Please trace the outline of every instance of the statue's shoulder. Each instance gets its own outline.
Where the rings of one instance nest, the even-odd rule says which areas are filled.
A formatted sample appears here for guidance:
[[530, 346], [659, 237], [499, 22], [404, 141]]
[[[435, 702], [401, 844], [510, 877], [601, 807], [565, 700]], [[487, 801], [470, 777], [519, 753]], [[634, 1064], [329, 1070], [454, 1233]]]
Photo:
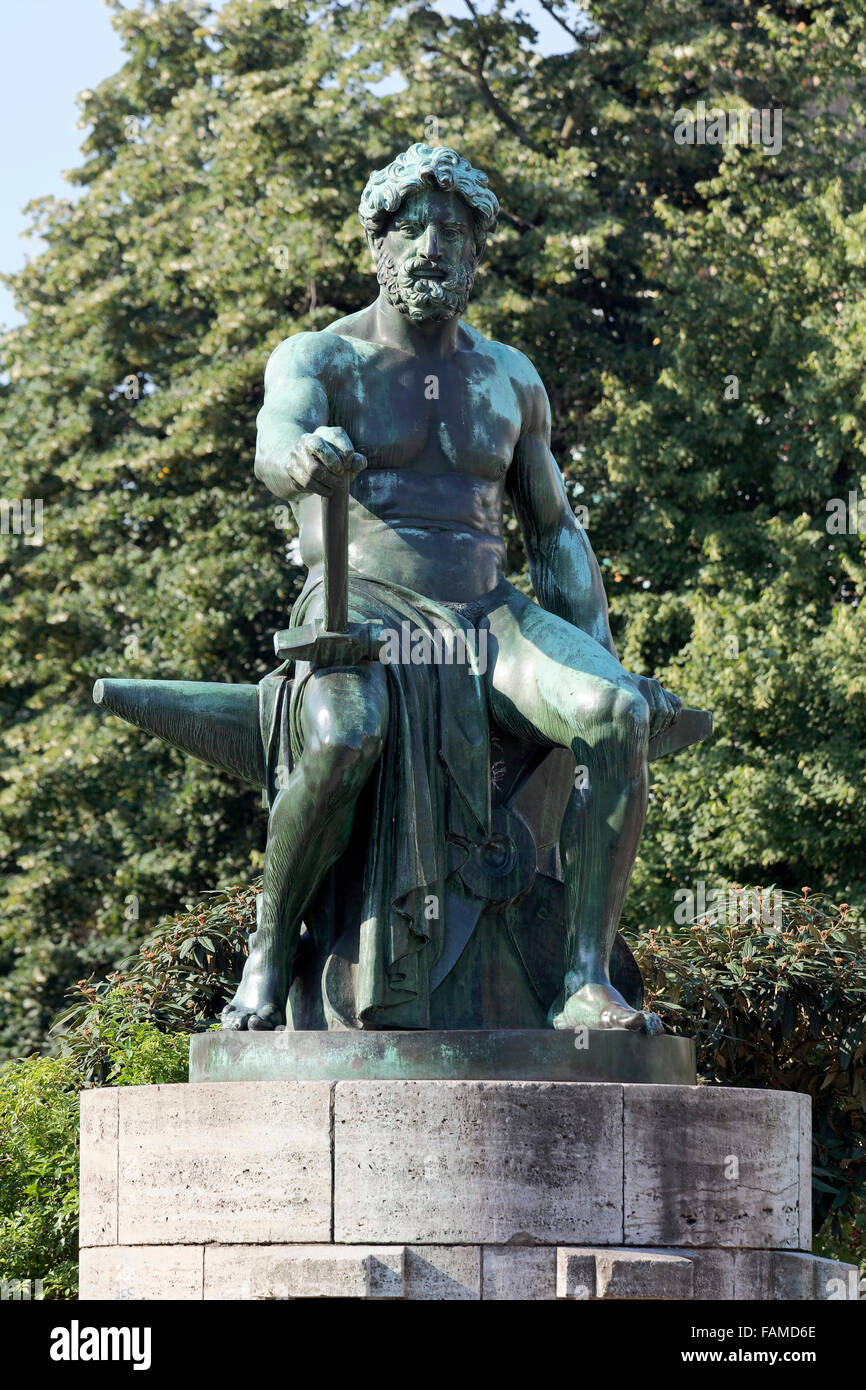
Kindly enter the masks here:
[[351, 349], [345, 339], [326, 329], [318, 331], [301, 331], [283, 340], [272, 352], [266, 368], [266, 381], [288, 376], [319, 376], [330, 369], [340, 365]]
[[543, 390], [543, 385], [536, 369], [529, 358], [520, 350], [510, 345], [487, 337], [478, 330], [461, 321], [461, 328], [467, 335], [467, 346], [491, 358], [497, 370], [506, 372], [515, 385], [523, 389]]

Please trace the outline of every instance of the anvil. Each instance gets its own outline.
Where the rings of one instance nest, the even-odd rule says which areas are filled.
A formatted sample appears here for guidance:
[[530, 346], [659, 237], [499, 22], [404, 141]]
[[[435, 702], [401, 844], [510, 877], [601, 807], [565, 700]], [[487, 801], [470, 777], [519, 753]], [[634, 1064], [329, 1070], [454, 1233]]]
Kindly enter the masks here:
[[[265, 758], [259, 719], [259, 689], [258, 685], [166, 680], [110, 678], [96, 680], [92, 700], [113, 714], [218, 769], [229, 772], [256, 788], [263, 788], [266, 782]], [[648, 756], [650, 761], [672, 754], [710, 738], [714, 726], [711, 712], [683, 707], [673, 725], [650, 740]]]

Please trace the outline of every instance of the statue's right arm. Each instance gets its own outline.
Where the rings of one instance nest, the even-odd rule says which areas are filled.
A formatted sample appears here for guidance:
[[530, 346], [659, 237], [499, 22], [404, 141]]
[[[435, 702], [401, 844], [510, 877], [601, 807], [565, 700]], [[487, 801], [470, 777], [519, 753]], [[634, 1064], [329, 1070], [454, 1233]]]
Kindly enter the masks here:
[[291, 501], [309, 492], [328, 496], [346, 476], [351, 477], [365, 464], [342, 429], [328, 425], [328, 396], [324, 378], [341, 346], [339, 338], [326, 332], [302, 332], [282, 342], [269, 358], [265, 373], [265, 400], [257, 418], [255, 474], [280, 500]]

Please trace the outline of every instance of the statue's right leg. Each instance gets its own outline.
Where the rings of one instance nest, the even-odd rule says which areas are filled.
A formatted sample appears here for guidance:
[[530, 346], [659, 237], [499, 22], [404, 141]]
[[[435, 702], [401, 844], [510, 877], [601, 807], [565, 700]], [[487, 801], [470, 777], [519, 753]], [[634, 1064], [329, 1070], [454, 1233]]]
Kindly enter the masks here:
[[347, 846], [357, 799], [381, 753], [387, 728], [389, 704], [385, 668], [377, 662], [355, 668], [316, 672], [307, 680], [302, 696], [303, 753], [271, 806], [263, 880], [262, 910], [238, 990], [222, 1014], [223, 1028], [269, 1030], [284, 1022], [289, 981], [304, 910], [323, 877]]

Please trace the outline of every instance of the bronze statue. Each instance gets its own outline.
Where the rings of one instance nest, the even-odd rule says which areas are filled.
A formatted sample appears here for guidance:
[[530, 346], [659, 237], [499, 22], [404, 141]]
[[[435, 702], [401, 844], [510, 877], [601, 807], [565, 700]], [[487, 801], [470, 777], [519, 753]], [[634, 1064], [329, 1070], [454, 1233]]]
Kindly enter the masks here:
[[[486, 338], [460, 319], [499, 206], [483, 175], [452, 149], [415, 144], [368, 181], [359, 210], [380, 286], [376, 302], [318, 332], [301, 332], [282, 342], [268, 361], [254, 467], [258, 478], [295, 512], [308, 579], [276, 648], [288, 660], [257, 687], [196, 687], [185, 683], [103, 682], [95, 693], [111, 710], [267, 787], [269, 815], [261, 910], [242, 979], [222, 1018], [227, 1029], [269, 1029], [291, 1027], [581, 1026], [659, 1032], [660, 1020], [611, 983], [608, 966], [647, 808], [648, 759], [706, 738], [712, 724], [651, 678], [627, 672], [616, 657], [599, 565], [571, 508], [550, 446], [550, 410], [542, 381], [521, 351]], [[520, 593], [504, 576], [503, 503], [506, 492], [520, 522], [537, 603]], [[161, 696], [120, 687], [177, 686], [170, 699], [197, 703], [205, 717], [184, 733], [160, 716]], [[549, 765], [534, 781], [529, 812], [520, 810], [519, 792]]]

